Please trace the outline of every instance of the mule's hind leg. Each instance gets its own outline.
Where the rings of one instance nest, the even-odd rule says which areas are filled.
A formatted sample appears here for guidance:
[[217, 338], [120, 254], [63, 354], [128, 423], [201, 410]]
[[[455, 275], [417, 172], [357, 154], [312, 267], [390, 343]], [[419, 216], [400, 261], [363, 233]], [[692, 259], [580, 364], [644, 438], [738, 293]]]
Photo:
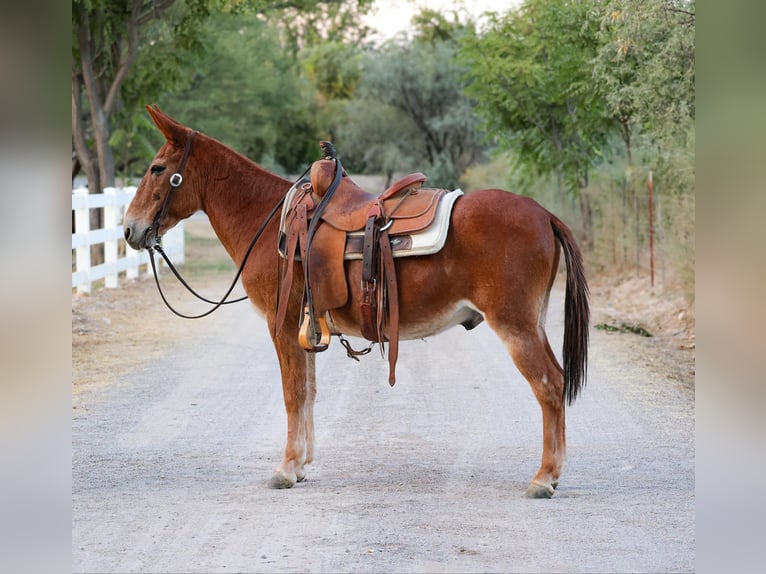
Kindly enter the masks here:
[[551, 350], [544, 332], [535, 327], [522, 332], [516, 332], [511, 335], [500, 333], [518, 369], [529, 383], [542, 411], [543, 433], [543, 447], [541, 465], [526, 492], [526, 496], [533, 498], [548, 498], [552, 496], [564, 466], [566, 453], [565, 436], [565, 414], [563, 396], [563, 373]]
[[297, 336], [293, 333], [288, 335], [283, 332], [274, 342], [278, 357], [282, 376], [283, 395], [287, 417], [287, 441], [283, 459], [276, 469], [270, 483], [273, 488], [290, 488], [305, 478], [305, 465], [313, 460], [313, 408], [316, 391], [315, 378], [315, 361], [313, 356], [309, 356], [297, 343]]

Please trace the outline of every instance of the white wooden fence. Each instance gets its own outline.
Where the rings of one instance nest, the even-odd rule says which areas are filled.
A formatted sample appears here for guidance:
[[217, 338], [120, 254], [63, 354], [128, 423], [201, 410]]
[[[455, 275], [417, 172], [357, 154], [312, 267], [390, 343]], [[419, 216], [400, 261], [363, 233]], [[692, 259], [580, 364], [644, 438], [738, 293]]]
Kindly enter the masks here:
[[[110, 288], [118, 287], [120, 273], [124, 272], [126, 278], [138, 278], [143, 265], [146, 272], [151, 273], [148, 254], [145, 250], [140, 252], [133, 249], [124, 241], [122, 222], [125, 210], [136, 192], [136, 187], [118, 188], [106, 188], [103, 194], [89, 194], [87, 189], [79, 188], [72, 191], [72, 206], [75, 230], [72, 236], [73, 265], [72, 278], [72, 288], [81, 293], [89, 293], [95, 281], [103, 279], [105, 287]], [[164, 250], [174, 264], [184, 263], [184, 229], [182, 221], [163, 237], [162, 244]], [[90, 209], [103, 208], [104, 229], [90, 229]], [[104, 263], [91, 267], [91, 245], [104, 244]], [[160, 256], [154, 258], [160, 264], [165, 265]]]

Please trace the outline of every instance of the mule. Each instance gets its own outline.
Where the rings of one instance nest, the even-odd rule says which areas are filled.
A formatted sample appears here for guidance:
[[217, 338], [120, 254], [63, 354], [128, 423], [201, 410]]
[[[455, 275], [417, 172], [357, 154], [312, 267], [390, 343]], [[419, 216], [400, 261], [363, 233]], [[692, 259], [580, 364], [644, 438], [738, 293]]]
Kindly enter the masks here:
[[[542, 410], [542, 462], [525, 493], [530, 498], [551, 498], [564, 466], [566, 453], [565, 406], [573, 404], [586, 383], [589, 317], [588, 290], [581, 253], [570, 229], [563, 222], [532, 199], [498, 189], [487, 189], [465, 194], [454, 203], [447, 241], [439, 252], [430, 256], [397, 258], [400, 339], [422, 339], [459, 324], [469, 329], [485, 320], [506, 347], [517, 368], [527, 380]], [[284, 454], [269, 483], [275, 488], [289, 488], [306, 478], [306, 467], [314, 458], [315, 354], [306, 352], [298, 343], [298, 324], [288, 321], [277, 335], [275, 327], [280, 262], [277, 249], [279, 216], [266, 223], [267, 215], [284, 196], [293, 183], [269, 171], [210, 137], [187, 128], [153, 106], [146, 109], [166, 140], [150, 164], [124, 217], [124, 236], [133, 249], [151, 248], [159, 238], [178, 222], [200, 210], [206, 213], [218, 238], [236, 265], [241, 263], [257, 228], [265, 223], [264, 233], [243, 268], [241, 282], [254, 308], [265, 317], [278, 356], [287, 421], [287, 436]], [[565, 310], [562, 369], [551, 348], [544, 327], [548, 303], [562, 252], [566, 267]], [[349, 294], [348, 305], [331, 311], [332, 333], [361, 336], [358, 302], [362, 261], [345, 262]], [[298, 262], [288, 304], [288, 316], [301, 316], [304, 272]]]

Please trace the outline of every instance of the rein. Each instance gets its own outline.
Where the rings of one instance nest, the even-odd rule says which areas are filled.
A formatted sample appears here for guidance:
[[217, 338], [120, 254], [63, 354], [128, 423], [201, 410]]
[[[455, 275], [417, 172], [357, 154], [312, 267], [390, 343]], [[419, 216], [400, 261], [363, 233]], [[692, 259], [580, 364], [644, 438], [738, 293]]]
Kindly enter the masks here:
[[[246, 300], [249, 297], [245, 296], [231, 301], [226, 301], [233, 290], [243, 271], [249, 257], [257, 241], [260, 237], [268, 224], [272, 219], [284, 202], [285, 197], [282, 197], [272, 209], [257, 231], [249, 246], [234, 278], [229, 288], [221, 300], [217, 302], [209, 300], [195, 292], [181, 276], [170, 260], [158, 241], [148, 250], [151, 264], [156, 284], [161, 297], [166, 306], [175, 314], [180, 317], [188, 319], [198, 319], [209, 315], [223, 305], [239, 302]], [[205, 312], [197, 315], [186, 315], [176, 310], [168, 301], [161, 287], [154, 258], [154, 251], [160, 253], [168, 266], [179, 281], [183, 285], [197, 298], [215, 306]]]
[[[247, 296], [229, 301], [227, 299], [233, 290], [243, 271], [249, 257], [256, 243], [269, 223], [284, 203], [286, 196], [285, 194], [271, 210], [256, 232], [249, 246], [230, 286], [220, 301], [212, 301], [196, 293], [181, 276], [161, 246], [161, 237], [156, 233], [154, 245], [147, 247], [156, 284], [161, 297], [166, 306], [177, 316], [188, 319], [198, 319], [209, 315], [223, 305], [240, 302], [246, 300]], [[154, 257], [155, 251], [161, 255], [170, 269], [181, 284], [192, 294], [199, 299], [214, 306], [206, 312], [196, 315], [187, 315], [176, 310], [168, 301], [161, 287]], [[158, 232], [161, 219], [166, 215], [172, 194], [183, 182], [182, 172], [185, 167], [190, 154], [191, 144], [195, 131], [189, 129], [189, 135], [186, 142], [183, 156], [178, 169], [170, 178], [170, 188], [160, 209], [155, 216], [150, 230], [154, 229]], [[307, 169], [297, 181], [301, 180], [309, 170]]]

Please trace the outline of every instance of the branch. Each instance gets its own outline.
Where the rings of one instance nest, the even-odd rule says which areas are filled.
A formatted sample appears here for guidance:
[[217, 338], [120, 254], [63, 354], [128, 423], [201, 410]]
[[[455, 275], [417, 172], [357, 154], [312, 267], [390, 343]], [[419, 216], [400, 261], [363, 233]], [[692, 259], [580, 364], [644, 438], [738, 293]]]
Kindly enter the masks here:
[[696, 13], [685, 10], [679, 8], [675, 8], [670, 6], [665, 7], [665, 12], [670, 12], [678, 14], [682, 14], [688, 17], [688, 19], [680, 23], [684, 25], [695, 25]]
[[[85, 128], [82, 118], [81, 87], [80, 80], [75, 71], [72, 71], [72, 130], [74, 149], [81, 166], [88, 172], [92, 163], [92, 159], [89, 153], [84, 132]], [[73, 168], [73, 179], [74, 177], [74, 166]]]
[[[129, 70], [136, 59], [138, 51], [139, 31], [140, 30], [139, 17], [141, 12], [144, 8], [144, 0], [133, 0], [130, 17], [128, 22], [127, 39], [127, 47], [124, 60], [120, 62], [116, 73], [108, 92], [104, 105], [104, 111], [108, 116], [114, 111], [120, 92], [121, 86]], [[165, 2], [172, 4], [172, 0], [165, 0]]]
[[678, 8], [675, 8], [669, 6], [665, 9], [671, 12], [684, 14], [691, 17], [693, 19], [695, 18], [696, 14], [695, 12], [692, 12]]
[[80, 13], [80, 20], [78, 30], [77, 30], [81, 64], [82, 78], [89, 101], [91, 112], [101, 107], [100, 94], [94, 73], [93, 68], [94, 59], [91, 48], [90, 19], [87, 11], [83, 9]]
[[175, 0], [152, 0], [148, 2], [135, 2], [143, 4], [140, 9], [136, 19], [137, 25], [140, 28], [152, 20], [160, 18], [167, 9], [174, 4]]
[[[176, 0], [133, 0], [127, 31], [127, 46], [124, 59], [120, 62], [105, 101], [104, 108], [106, 114], [111, 114], [117, 105], [122, 83], [137, 58], [140, 32], [141, 28], [150, 21], [160, 17]], [[118, 50], [122, 53], [122, 47]]]

